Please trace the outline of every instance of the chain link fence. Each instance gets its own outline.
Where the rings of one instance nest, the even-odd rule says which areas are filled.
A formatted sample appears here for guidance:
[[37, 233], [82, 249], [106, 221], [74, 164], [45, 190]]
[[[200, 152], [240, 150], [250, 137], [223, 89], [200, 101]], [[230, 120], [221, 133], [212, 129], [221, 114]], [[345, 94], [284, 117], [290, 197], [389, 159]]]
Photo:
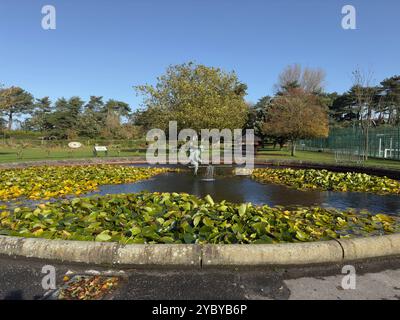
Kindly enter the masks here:
[[[345, 159], [347, 157], [355, 161], [359, 161], [366, 153], [365, 147], [366, 135], [360, 127], [353, 127], [349, 128], [332, 128], [328, 138], [313, 139], [301, 141], [302, 150], [315, 151], [331, 152], [335, 154], [335, 157], [339, 162], [341, 158]], [[380, 158], [396, 160], [400, 160], [400, 127], [377, 127], [375, 128], [370, 128], [368, 134], [368, 157]]]

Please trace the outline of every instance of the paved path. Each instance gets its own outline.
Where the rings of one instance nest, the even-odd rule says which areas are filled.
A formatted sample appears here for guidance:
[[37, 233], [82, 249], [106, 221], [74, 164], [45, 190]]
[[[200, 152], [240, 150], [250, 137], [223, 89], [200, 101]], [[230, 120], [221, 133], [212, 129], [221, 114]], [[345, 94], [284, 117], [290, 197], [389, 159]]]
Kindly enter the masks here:
[[97, 271], [123, 274], [124, 281], [122, 285], [113, 296], [113, 299], [283, 299], [400, 299], [400, 258], [366, 262], [355, 264], [356, 276], [356, 289], [344, 290], [341, 286], [343, 277], [342, 266], [336, 265], [319, 267], [283, 268], [209, 269], [204, 270], [178, 269], [139, 269], [111, 270], [102, 268], [78, 265], [59, 264], [47, 261], [20, 259], [14, 259], [6, 257], [0, 257], [0, 299], [41, 299], [46, 291], [42, 288], [41, 283], [44, 274], [41, 273], [42, 267], [47, 264], [55, 266], [56, 272], [57, 284], [61, 284], [63, 276], [67, 272], [83, 273]]

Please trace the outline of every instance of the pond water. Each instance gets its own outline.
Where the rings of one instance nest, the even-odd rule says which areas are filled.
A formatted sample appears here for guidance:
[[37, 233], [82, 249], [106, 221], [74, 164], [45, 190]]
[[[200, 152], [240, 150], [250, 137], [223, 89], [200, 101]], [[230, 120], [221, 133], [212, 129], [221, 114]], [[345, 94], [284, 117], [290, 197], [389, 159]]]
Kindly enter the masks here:
[[[359, 210], [365, 209], [372, 213], [383, 213], [395, 215], [400, 215], [400, 195], [379, 195], [368, 193], [321, 191], [302, 191], [293, 189], [283, 185], [259, 183], [246, 176], [240, 176], [234, 175], [231, 167], [215, 168], [214, 181], [204, 181], [207, 169], [203, 167], [199, 170], [199, 176], [194, 176], [191, 171], [173, 172], [159, 175], [147, 180], [126, 184], [100, 186], [98, 191], [81, 195], [82, 197], [96, 195], [134, 193], [142, 191], [157, 192], [185, 192], [199, 197], [203, 197], [209, 194], [216, 201], [226, 200], [235, 203], [241, 203], [250, 202], [257, 205], [266, 204], [270, 206], [280, 205], [285, 207], [302, 206], [317, 206], [344, 210], [348, 208]], [[44, 201], [42, 200], [35, 201], [19, 199], [15, 201], [4, 202], [0, 201], [0, 205], [4, 204], [11, 208], [22, 205], [33, 206]], [[47, 201], [56, 201], [60, 199], [52, 199]]]
[[184, 192], [198, 196], [203, 197], [209, 194], [214, 200], [218, 201], [225, 200], [236, 203], [251, 202], [254, 204], [267, 204], [271, 206], [279, 205], [288, 207], [300, 205], [301, 206], [310, 206], [314, 205], [324, 207], [331, 207], [339, 209], [353, 208], [358, 210], [365, 209], [373, 213], [383, 213], [400, 215], [400, 196], [396, 195], [378, 195], [366, 193], [322, 191], [303, 191], [292, 189], [283, 185], [269, 184], [262, 184], [257, 182], [246, 176], [237, 176], [230, 174], [218, 174], [218, 170], [214, 181], [204, 181], [202, 175], [195, 177], [191, 172], [169, 173], [160, 175], [147, 180], [131, 184], [111, 185], [107, 185], [101, 186], [97, 192], [90, 193], [90, 195], [103, 195], [108, 194], [131, 193], [142, 191], [159, 192]]

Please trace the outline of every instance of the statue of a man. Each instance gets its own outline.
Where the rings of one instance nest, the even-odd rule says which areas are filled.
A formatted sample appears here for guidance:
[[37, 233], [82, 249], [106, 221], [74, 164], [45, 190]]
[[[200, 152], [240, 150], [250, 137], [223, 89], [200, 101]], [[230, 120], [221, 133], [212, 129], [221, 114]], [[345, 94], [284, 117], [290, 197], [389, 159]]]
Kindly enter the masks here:
[[202, 163], [201, 156], [201, 152], [204, 146], [196, 147], [191, 146], [189, 149], [189, 155], [190, 165], [193, 165], [194, 167], [194, 174], [197, 175], [198, 167], [199, 167], [199, 163]]

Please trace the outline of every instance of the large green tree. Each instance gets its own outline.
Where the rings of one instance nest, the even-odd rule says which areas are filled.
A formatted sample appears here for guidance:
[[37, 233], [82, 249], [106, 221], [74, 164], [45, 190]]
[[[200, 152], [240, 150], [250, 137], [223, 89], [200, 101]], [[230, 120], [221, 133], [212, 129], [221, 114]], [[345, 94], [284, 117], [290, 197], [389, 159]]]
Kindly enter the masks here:
[[131, 111], [130, 107], [127, 103], [120, 101], [112, 99], [109, 99], [105, 104], [103, 110], [104, 113], [110, 114], [112, 113], [119, 117], [121, 121], [122, 116], [123, 117], [128, 117]]
[[271, 102], [271, 96], [263, 96], [255, 105], [249, 105], [249, 110], [247, 120], [244, 128], [254, 129], [255, 135], [262, 139], [262, 143], [267, 137], [263, 130], [263, 125], [265, 121], [268, 107]]
[[79, 118], [79, 135], [90, 138], [94, 138], [99, 137], [104, 126], [104, 111], [103, 113], [104, 106], [103, 97], [99, 96], [90, 96], [89, 101], [84, 105], [83, 110]]
[[354, 102], [354, 98], [351, 92], [346, 92], [342, 94], [335, 94], [337, 93], [331, 95], [332, 100], [329, 106], [330, 116], [334, 125], [343, 126], [347, 124], [353, 123], [357, 118], [357, 114], [355, 111], [353, 106]]
[[380, 83], [381, 87], [382, 99], [381, 107], [380, 111], [387, 115], [387, 122], [390, 124], [400, 124], [400, 76], [397, 75], [392, 77], [385, 79]]
[[66, 138], [70, 139], [79, 134], [79, 119], [84, 103], [84, 102], [80, 97], [74, 96], [69, 99], [61, 98], [58, 99], [55, 104], [55, 111], [50, 115], [49, 120], [52, 124], [53, 128], [50, 133], [61, 138]]
[[135, 87], [137, 93], [144, 96], [144, 110], [135, 116], [137, 124], [141, 124], [148, 129], [153, 128], [167, 129], [169, 121], [178, 121], [178, 129], [189, 128], [199, 131], [203, 129], [228, 129], [243, 128], [246, 121], [248, 110], [244, 97], [246, 94], [247, 86], [239, 81], [234, 72], [228, 73], [217, 68], [198, 65], [191, 62], [169, 67], [164, 75], [159, 77], [156, 85], [143, 85]]
[[11, 131], [13, 122], [15, 116], [17, 116], [30, 113], [34, 107], [33, 96], [21, 88], [12, 86], [13, 87], [5, 88], [0, 90], [0, 113], [7, 118], [7, 129]]
[[49, 116], [53, 110], [52, 109], [51, 101], [48, 97], [44, 97], [36, 100], [34, 106], [33, 111], [30, 118], [26, 119], [24, 126], [27, 129], [34, 131], [46, 132], [51, 130], [53, 126], [51, 122], [49, 122]]
[[110, 99], [105, 104], [102, 111], [104, 125], [101, 132], [102, 136], [109, 138], [118, 138], [116, 139], [124, 138], [129, 136], [129, 126], [125, 126], [122, 122], [123, 118], [129, 118], [131, 109], [127, 103], [121, 101]]
[[263, 126], [263, 130], [266, 135], [283, 138], [291, 141], [292, 145], [291, 153], [294, 157], [297, 140], [301, 139], [321, 137], [328, 137], [329, 125], [327, 109], [320, 97], [314, 94], [306, 92], [300, 88], [294, 88], [274, 98], [268, 107], [266, 119]]

